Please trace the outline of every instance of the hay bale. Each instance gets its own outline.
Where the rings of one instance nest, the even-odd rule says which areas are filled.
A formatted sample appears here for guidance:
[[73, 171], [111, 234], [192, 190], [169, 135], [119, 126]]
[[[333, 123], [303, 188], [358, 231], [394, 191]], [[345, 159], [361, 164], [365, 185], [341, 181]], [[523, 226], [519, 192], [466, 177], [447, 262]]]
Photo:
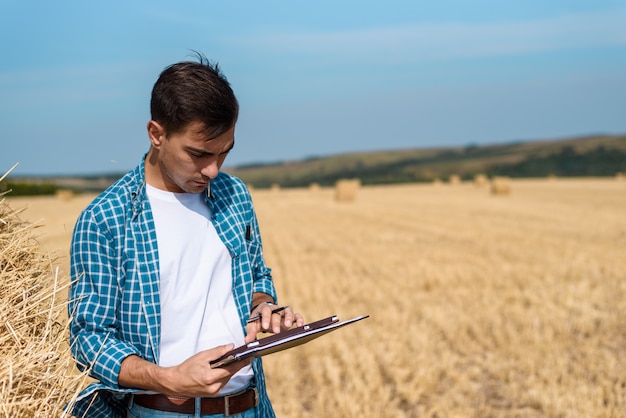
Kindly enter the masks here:
[[510, 179], [507, 177], [495, 177], [491, 182], [490, 190], [492, 195], [506, 195], [510, 194], [511, 190], [510, 183]]
[[74, 197], [74, 191], [66, 189], [60, 189], [55, 192], [55, 194], [56, 198], [62, 201], [71, 201]]
[[281, 186], [279, 184], [275, 183], [273, 185], [272, 183], [270, 190], [273, 192], [279, 192], [281, 190]]
[[352, 202], [355, 200], [361, 185], [360, 179], [339, 179], [335, 184], [335, 201], [340, 202]]
[[452, 185], [457, 185], [461, 183], [461, 179], [459, 175], [455, 174], [453, 174], [449, 176], [449, 184]]
[[615, 176], [615, 179], [619, 181], [623, 181], [626, 180], [626, 173], [622, 172], [617, 172]]
[[309, 185], [309, 190], [314, 192], [317, 191], [321, 190], [319, 183], [314, 182]]
[[69, 351], [68, 325], [64, 295], [70, 278], [58, 278], [58, 274], [53, 274], [52, 264], [54, 260], [40, 250], [34, 232], [34, 226], [19, 219], [18, 214], [2, 199], [0, 203], [0, 377], [1, 383], [0, 402], [4, 417], [62, 417], [64, 405], [75, 398], [86, 382], [86, 375], [78, 374]]
[[474, 177], [474, 185], [477, 187], [483, 187], [487, 185], [488, 183], [488, 179], [486, 175], [484, 174], [476, 174]]

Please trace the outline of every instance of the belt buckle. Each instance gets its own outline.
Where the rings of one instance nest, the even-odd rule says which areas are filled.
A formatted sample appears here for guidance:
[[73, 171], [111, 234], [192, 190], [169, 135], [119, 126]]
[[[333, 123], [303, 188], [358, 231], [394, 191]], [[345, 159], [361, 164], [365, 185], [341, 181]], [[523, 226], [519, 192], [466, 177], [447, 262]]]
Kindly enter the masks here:
[[224, 400], [224, 416], [227, 416], [225, 417], [231, 416], [230, 411], [230, 400], [231, 396], [229, 395], [225, 395]]
[[[230, 413], [230, 398], [232, 398], [241, 395], [241, 392], [230, 395], [225, 395], [224, 398], [224, 416], [227, 417], [232, 416]], [[258, 389], [255, 387], [251, 389], [254, 391], [254, 407], [258, 406], [259, 402]]]

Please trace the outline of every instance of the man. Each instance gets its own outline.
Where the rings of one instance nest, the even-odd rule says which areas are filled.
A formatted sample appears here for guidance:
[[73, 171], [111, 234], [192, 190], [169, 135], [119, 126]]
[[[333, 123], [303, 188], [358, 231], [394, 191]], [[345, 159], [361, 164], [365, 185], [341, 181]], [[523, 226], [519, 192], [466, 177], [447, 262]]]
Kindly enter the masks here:
[[[278, 332], [303, 323], [303, 317], [288, 308], [274, 314], [276, 294], [271, 275], [264, 262], [258, 224], [249, 193], [241, 180], [219, 171], [235, 140], [234, 132], [239, 109], [237, 100], [229, 84], [216, 65], [199, 56], [199, 62], [182, 62], [165, 68], [152, 89], [151, 118], [147, 126], [151, 147], [140, 164], [96, 198], [81, 214], [75, 226], [71, 247], [70, 334], [72, 351], [80, 368], [87, 368], [96, 381], [80, 395], [74, 409], [75, 415], [91, 417], [210, 416], [271, 417], [274, 413], [266, 393], [264, 376], [260, 359], [242, 361], [222, 368], [211, 368], [209, 363], [234, 347], [255, 340], [258, 332]], [[258, 315], [260, 319], [250, 322], [249, 317]]]

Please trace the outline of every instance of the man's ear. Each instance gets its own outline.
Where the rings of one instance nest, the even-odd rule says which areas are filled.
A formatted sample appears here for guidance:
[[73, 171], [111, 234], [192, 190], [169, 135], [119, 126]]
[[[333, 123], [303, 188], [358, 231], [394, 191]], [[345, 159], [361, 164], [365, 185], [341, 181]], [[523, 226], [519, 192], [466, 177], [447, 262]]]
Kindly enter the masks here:
[[153, 147], [158, 149], [166, 138], [165, 129], [157, 122], [153, 120], [150, 120], [147, 125], [148, 136]]

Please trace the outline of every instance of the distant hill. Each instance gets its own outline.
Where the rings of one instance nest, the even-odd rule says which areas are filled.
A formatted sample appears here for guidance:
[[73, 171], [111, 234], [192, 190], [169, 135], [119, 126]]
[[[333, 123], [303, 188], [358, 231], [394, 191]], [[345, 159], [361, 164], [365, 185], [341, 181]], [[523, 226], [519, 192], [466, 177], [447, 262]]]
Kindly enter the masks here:
[[479, 146], [449, 147], [353, 153], [273, 164], [241, 166], [225, 170], [243, 179], [247, 183], [263, 189], [277, 183], [282, 187], [303, 187], [315, 183], [322, 185], [332, 185], [340, 178], [359, 178], [363, 184], [383, 184], [407, 182], [428, 182], [438, 179], [444, 180], [455, 174], [464, 179], [471, 179], [476, 175], [521, 177], [570, 176], [613, 176], [619, 172], [626, 172], [626, 135], [599, 136], [595, 136], [541, 141], [531, 141]]
[[[224, 167], [224, 171], [234, 174], [256, 188], [266, 188], [276, 184], [282, 187], [306, 187], [313, 183], [323, 186], [333, 185], [337, 180], [347, 178], [359, 178], [363, 184], [384, 184], [414, 182], [430, 182], [436, 179], [447, 180], [452, 174], [464, 179], [471, 179], [476, 175], [522, 177], [614, 176], [618, 173], [626, 173], [626, 135], [598, 135], [593, 136], [541, 141], [522, 141], [510, 143], [487, 145], [469, 145], [461, 147], [445, 147], [349, 153], [301, 160], [268, 164], [250, 164], [233, 167]], [[10, 188], [14, 191], [10, 195], [29, 194], [50, 194], [59, 189], [67, 189], [79, 192], [96, 192], [102, 190], [119, 178], [123, 173], [116, 174], [61, 177], [8, 177], [0, 186], [0, 190]]]

